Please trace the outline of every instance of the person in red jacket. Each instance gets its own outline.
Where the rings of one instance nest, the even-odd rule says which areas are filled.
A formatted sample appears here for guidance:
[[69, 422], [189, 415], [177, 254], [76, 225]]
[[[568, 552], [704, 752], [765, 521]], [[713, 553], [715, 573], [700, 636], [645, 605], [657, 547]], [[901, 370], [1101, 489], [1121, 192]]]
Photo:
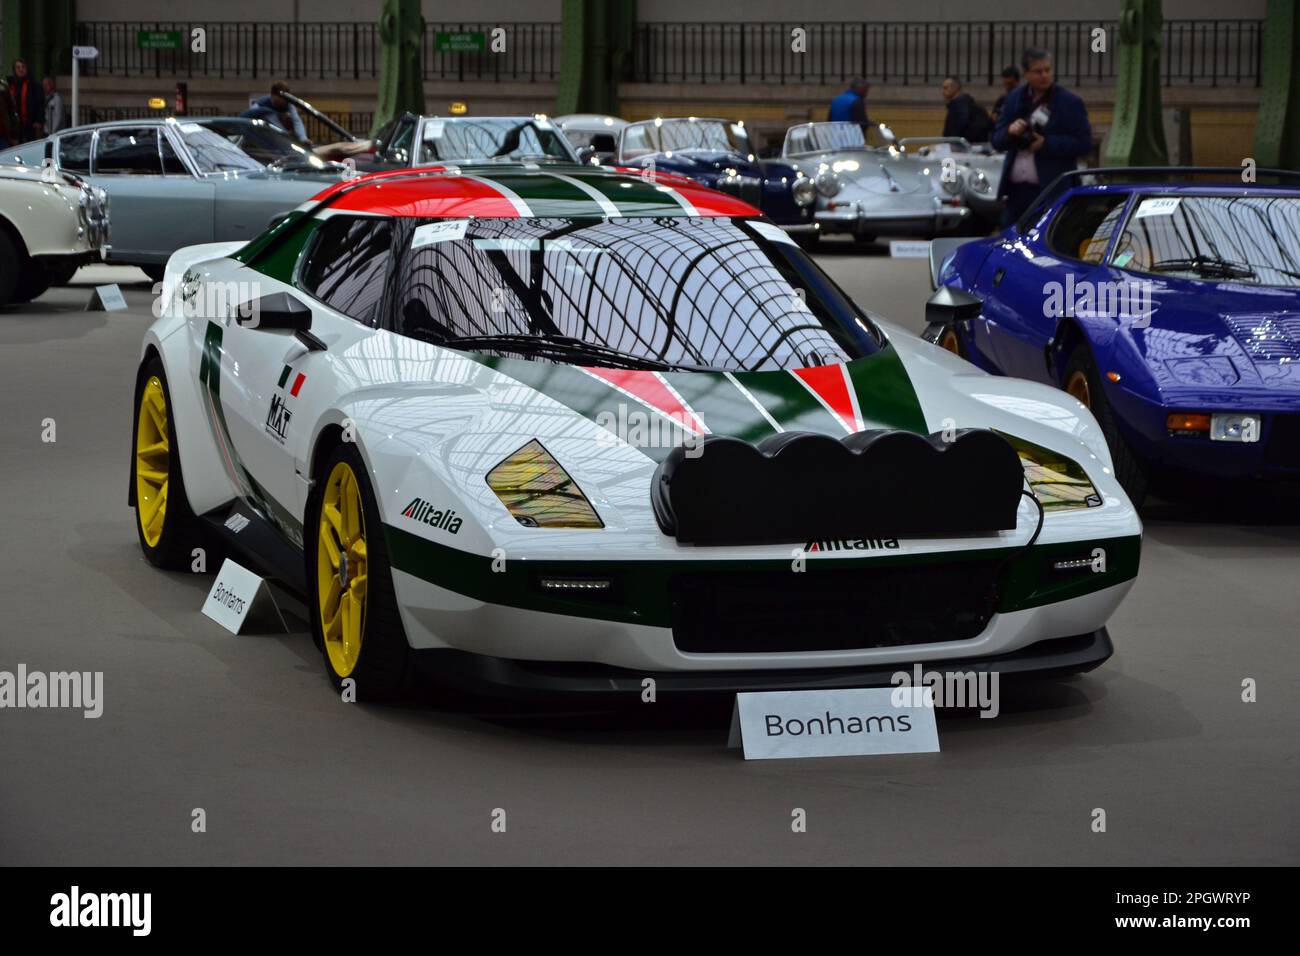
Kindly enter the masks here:
[[26, 61], [20, 58], [13, 62], [14, 73], [8, 80], [8, 85], [18, 119], [19, 136], [17, 141], [24, 142], [39, 138], [44, 135], [44, 105], [41, 85], [30, 75]]

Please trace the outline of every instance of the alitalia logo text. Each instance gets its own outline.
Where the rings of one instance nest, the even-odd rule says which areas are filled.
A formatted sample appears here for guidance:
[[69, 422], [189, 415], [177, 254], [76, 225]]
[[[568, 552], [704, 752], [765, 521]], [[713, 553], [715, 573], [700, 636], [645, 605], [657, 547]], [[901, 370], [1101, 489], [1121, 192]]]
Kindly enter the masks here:
[[427, 524], [436, 529], [445, 530], [452, 534], [458, 533], [462, 524], [462, 519], [451, 509], [439, 509], [433, 503], [418, 497], [411, 501], [401, 513], [405, 517]]
[[899, 546], [899, 540], [895, 538], [887, 539], [850, 539], [828, 540], [815, 540], [805, 543], [804, 553], [816, 553], [846, 551], [897, 550]]

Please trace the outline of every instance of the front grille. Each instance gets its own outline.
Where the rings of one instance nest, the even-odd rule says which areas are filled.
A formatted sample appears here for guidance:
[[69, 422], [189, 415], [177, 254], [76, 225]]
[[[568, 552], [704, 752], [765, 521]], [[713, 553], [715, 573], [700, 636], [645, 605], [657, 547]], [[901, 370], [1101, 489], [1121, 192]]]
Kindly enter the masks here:
[[1300, 468], [1300, 414], [1281, 414], [1274, 416], [1264, 454], [1266, 464], [1273, 467], [1288, 468]]
[[722, 178], [717, 181], [717, 188], [721, 191], [731, 194], [756, 207], [760, 207], [762, 199], [762, 180], [755, 177], [738, 177], [736, 178]]
[[848, 650], [968, 640], [981, 635], [994, 613], [998, 602], [998, 561], [965, 561], [930, 567], [897, 567], [825, 569], [810, 561], [806, 571], [681, 573], [672, 582], [674, 643], [680, 651], [692, 653], [760, 653]]

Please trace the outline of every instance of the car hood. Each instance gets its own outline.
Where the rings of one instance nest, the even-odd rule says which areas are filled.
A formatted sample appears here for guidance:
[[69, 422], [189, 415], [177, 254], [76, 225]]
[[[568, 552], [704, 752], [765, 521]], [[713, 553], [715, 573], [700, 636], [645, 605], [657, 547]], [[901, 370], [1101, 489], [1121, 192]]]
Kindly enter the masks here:
[[[507, 520], [485, 477], [490, 471], [536, 439], [591, 501], [603, 520], [602, 553], [610, 557], [647, 558], [646, 549], [675, 553], [680, 545], [660, 533], [649, 501], [656, 468], [681, 441], [685, 430], [732, 436], [755, 443], [783, 431], [817, 432], [839, 439], [863, 429], [888, 428], [928, 434], [948, 428], [990, 427], [1056, 451], [1084, 465], [1111, 507], [1070, 515], [1077, 522], [1108, 521], [1121, 511], [1120, 526], [1137, 524], [1130, 506], [1112, 477], [1104, 439], [1092, 417], [1066, 394], [1046, 386], [994, 377], [900, 330], [880, 352], [849, 363], [796, 370], [752, 373], [627, 371], [491, 357], [420, 345], [419, 379], [364, 387], [344, 398], [335, 413], [357, 425], [365, 451], [385, 491], [381, 508], [388, 522], [413, 533], [482, 554], [498, 546], [510, 554], [538, 554], [538, 533]], [[357, 374], [381, 381], [412, 367], [412, 341], [382, 332], [379, 337], [345, 356], [369, 367]], [[405, 514], [414, 501], [453, 502], [464, 524], [452, 541], [445, 528], [425, 528]], [[569, 528], [544, 534], [546, 553], [590, 557], [591, 533]], [[915, 545], [924, 550], [970, 548], [969, 540], [947, 539]], [[788, 554], [788, 546], [771, 545], [772, 554]]]
[[1128, 338], [1162, 392], [1222, 393], [1235, 394], [1252, 389], [1300, 394], [1300, 294], [1289, 290], [1236, 286], [1229, 291], [1224, 284], [1203, 283], [1191, 299], [1182, 293], [1167, 299], [1165, 284], [1155, 283], [1147, 326], [1139, 314], [1127, 327]]

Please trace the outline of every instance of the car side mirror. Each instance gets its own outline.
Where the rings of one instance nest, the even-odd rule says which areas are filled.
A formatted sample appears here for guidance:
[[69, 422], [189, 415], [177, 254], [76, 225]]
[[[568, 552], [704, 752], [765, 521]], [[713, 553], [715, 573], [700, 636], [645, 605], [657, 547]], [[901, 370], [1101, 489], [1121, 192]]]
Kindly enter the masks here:
[[576, 154], [579, 162], [585, 165], [589, 164], [593, 164], [593, 160], [597, 152], [594, 146], [588, 145], [577, 149]]
[[311, 333], [312, 311], [308, 305], [286, 292], [277, 292], [241, 304], [236, 311], [236, 320], [242, 327], [262, 331], [283, 330], [293, 332], [295, 337], [311, 350], [323, 350], [327, 347], [321, 340]]
[[965, 291], [946, 284], [936, 290], [926, 303], [926, 320], [928, 324], [951, 325], [978, 318], [982, 309], [982, 299]]

